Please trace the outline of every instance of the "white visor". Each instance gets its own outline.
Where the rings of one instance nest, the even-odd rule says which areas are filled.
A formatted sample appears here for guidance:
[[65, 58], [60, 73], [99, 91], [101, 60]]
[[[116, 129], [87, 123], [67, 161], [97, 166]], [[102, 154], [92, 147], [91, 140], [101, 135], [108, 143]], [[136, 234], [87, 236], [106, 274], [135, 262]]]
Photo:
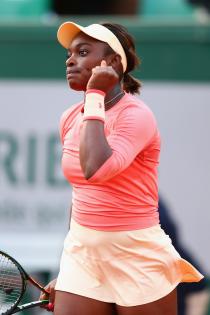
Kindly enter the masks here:
[[68, 49], [73, 39], [79, 32], [83, 32], [91, 37], [96, 39], [100, 41], [106, 42], [113, 50], [114, 51], [121, 56], [121, 61], [123, 68], [123, 72], [125, 72], [127, 68], [127, 60], [124, 49], [123, 48], [120, 42], [116, 36], [107, 28], [102, 25], [98, 24], [92, 24], [86, 27], [84, 27], [72, 22], [65, 22], [60, 26], [58, 30], [57, 35], [58, 40], [60, 43], [64, 48]]

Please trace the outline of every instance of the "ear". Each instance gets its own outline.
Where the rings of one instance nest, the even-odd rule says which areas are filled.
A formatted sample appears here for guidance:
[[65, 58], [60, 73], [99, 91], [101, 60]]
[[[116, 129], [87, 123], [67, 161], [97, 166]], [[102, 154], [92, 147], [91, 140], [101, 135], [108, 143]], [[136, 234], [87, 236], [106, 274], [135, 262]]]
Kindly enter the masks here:
[[123, 69], [121, 61], [121, 56], [119, 54], [115, 53], [108, 55], [106, 59], [107, 64], [108, 66], [112, 66], [115, 71], [119, 74], [123, 72]]

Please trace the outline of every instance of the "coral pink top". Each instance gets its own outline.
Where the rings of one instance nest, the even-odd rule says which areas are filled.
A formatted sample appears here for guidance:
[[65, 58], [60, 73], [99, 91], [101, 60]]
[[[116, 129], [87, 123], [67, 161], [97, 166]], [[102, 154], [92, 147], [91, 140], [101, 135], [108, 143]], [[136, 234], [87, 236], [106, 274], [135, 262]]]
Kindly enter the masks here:
[[106, 137], [113, 153], [109, 158], [97, 171], [89, 180], [85, 179], [80, 165], [79, 154], [79, 137], [80, 129], [83, 123], [83, 115], [81, 111], [83, 106], [83, 102], [74, 105], [63, 113], [60, 124], [60, 133], [63, 146], [62, 167], [64, 174], [73, 187], [72, 198], [72, 217], [79, 224], [96, 230], [113, 231], [142, 229], [153, 226], [159, 223], [158, 204], [157, 170], [159, 162], [160, 148], [160, 137], [155, 118], [152, 112], [142, 101], [131, 95], [126, 93], [122, 99], [110, 109], [106, 113], [104, 128]]

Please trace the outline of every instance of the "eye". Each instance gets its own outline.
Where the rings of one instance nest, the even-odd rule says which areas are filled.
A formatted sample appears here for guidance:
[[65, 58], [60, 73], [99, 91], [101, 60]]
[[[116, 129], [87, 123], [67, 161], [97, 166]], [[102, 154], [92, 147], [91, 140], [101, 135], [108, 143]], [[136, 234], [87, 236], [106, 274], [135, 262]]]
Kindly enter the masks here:
[[79, 55], [82, 56], [82, 57], [87, 55], [88, 54], [88, 50], [84, 49], [80, 49], [79, 51]]
[[67, 60], [72, 56], [70, 54], [66, 54], [66, 60]]

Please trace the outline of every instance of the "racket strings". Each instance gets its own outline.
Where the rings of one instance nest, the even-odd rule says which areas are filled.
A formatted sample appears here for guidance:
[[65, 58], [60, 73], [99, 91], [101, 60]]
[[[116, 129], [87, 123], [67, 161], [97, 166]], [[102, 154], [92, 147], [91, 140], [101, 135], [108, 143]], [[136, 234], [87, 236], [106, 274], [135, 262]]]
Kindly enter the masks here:
[[19, 299], [22, 294], [23, 288], [23, 280], [19, 270], [17, 266], [10, 259], [3, 255], [0, 255], [0, 314], [4, 314], [5, 313], [14, 306]]

